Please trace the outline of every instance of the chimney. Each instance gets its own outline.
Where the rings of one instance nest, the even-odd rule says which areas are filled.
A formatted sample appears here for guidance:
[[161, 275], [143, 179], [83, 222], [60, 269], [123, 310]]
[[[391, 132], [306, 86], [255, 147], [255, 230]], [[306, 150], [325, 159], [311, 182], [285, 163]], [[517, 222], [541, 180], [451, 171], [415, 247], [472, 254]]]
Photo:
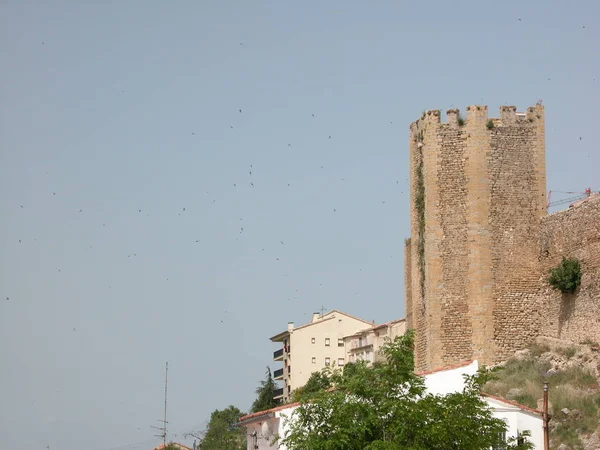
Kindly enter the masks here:
[[320, 319], [321, 318], [321, 314], [318, 312], [313, 312], [312, 317], [311, 323], [313, 323]]
[[289, 332], [293, 331], [294, 327], [294, 322], [288, 322], [288, 332]]

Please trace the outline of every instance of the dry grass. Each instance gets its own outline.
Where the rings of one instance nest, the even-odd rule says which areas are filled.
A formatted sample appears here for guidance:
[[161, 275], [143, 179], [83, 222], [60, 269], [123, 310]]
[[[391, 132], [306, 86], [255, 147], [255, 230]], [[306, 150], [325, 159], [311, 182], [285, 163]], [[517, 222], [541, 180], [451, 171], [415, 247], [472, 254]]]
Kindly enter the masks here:
[[[574, 448], [581, 448], [580, 434], [592, 433], [598, 425], [600, 417], [600, 392], [598, 388], [598, 382], [595, 377], [580, 366], [574, 366], [558, 372], [548, 372], [551, 366], [548, 362], [538, 360], [538, 356], [550, 350], [545, 346], [536, 345], [530, 348], [532, 357], [520, 360], [510, 360], [495, 373], [495, 380], [488, 382], [482, 389], [486, 392], [503, 397], [507, 396], [508, 391], [512, 388], [521, 388], [521, 394], [514, 397], [515, 401], [533, 408], [537, 408], [537, 401], [543, 397], [543, 384], [546, 380], [549, 385], [549, 399], [553, 409], [553, 420], [557, 423], [550, 436], [559, 443], [564, 443]], [[575, 355], [575, 347], [563, 349], [556, 352], [569, 357]], [[562, 411], [565, 407], [571, 412], [565, 415]]]

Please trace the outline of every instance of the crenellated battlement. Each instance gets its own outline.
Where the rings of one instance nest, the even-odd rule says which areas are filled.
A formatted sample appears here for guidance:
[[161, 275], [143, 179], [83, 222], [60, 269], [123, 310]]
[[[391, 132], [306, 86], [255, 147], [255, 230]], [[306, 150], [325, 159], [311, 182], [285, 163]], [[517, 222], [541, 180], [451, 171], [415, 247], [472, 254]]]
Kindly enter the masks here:
[[526, 108], [526, 112], [518, 112], [516, 106], [500, 106], [499, 111], [499, 117], [494, 117], [490, 118], [488, 115], [488, 107], [485, 105], [471, 105], [466, 107], [466, 114], [464, 118], [461, 114], [461, 111], [457, 108], [448, 109], [446, 112], [446, 121], [441, 121], [441, 114], [440, 110], [428, 110], [423, 113], [422, 116], [410, 125], [410, 130], [421, 129], [427, 124], [438, 124], [442, 127], [448, 127], [452, 129], [467, 127], [476, 124], [485, 126], [491, 130], [497, 127], [516, 126], [524, 126], [529, 127], [543, 125], [544, 117], [544, 108], [540, 103], [538, 105]]

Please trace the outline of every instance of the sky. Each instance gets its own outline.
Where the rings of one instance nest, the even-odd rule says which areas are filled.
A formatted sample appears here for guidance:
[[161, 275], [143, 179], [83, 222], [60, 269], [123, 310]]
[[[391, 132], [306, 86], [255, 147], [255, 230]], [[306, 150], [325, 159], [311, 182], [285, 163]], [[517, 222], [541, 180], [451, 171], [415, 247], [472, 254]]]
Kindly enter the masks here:
[[288, 322], [307, 323], [313, 311], [337, 309], [378, 324], [404, 316], [403, 239], [409, 236], [408, 127], [424, 110], [487, 104], [493, 118], [501, 105], [516, 105], [521, 112], [541, 99], [546, 109], [547, 189], [557, 191], [600, 190], [597, 127], [600, 74], [600, 3], [594, 0], [574, 2], [505, 1], [500, 4], [477, 1], [199, 1], [0, 1], [0, 439], [3, 447], [60, 450], [152, 449], [163, 412], [165, 361], [169, 363], [168, 438], [184, 442], [185, 432], [202, 430], [212, 411], [232, 404], [248, 411], [267, 366], [277, 370], [269, 337], [285, 329]]

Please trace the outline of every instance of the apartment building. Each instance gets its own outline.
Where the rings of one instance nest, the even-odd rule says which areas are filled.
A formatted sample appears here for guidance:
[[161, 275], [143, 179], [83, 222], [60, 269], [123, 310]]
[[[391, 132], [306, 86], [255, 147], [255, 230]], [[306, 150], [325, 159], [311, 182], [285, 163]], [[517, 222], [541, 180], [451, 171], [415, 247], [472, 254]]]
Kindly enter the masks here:
[[404, 334], [406, 330], [406, 324], [405, 319], [399, 319], [380, 325], [376, 325], [360, 330], [353, 334], [344, 337], [345, 359], [346, 362], [355, 362], [365, 360], [370, 364], [382, 358], [378, 352], [386, 342], [393, 341], [396, 337]]
[[373, 323], [349, 315], [336, 310], [333, 310], [325, 314], [319, 313], [313, 313], [311, 322], [296, 328], [293, 322], [288, 323], [288, 329], [270, 338], [272, 342], [283, 344], [282, 348], [274, 352], [274, 361], [283, 361], [283, 367], [274, 371], [273, 375], [276, 380], [282, 381], [283, 385], [276, 393], [275, 398], [281, 399], [285, 402], [289, 401], [294, 390], [304, 385], [312, 373], [331, 365], [344, 366], [346, 355], [344, 337], [362, 330], [373, 328]]

